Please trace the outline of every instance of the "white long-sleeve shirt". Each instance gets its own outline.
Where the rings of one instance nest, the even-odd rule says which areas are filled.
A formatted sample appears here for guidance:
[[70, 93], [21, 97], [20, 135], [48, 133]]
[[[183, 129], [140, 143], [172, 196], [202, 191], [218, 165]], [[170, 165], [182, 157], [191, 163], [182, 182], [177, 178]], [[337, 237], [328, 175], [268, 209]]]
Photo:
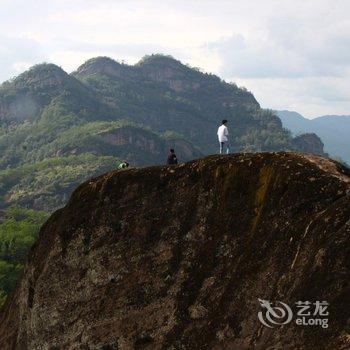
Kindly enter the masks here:
[[228, 134], [228, 129], [225, 125], [221, 125], [218, 129], [217, 133], [219, 141], [220, 142], [226, 142], [228, 141], [228, 137], [227, 137], [229, 133]]

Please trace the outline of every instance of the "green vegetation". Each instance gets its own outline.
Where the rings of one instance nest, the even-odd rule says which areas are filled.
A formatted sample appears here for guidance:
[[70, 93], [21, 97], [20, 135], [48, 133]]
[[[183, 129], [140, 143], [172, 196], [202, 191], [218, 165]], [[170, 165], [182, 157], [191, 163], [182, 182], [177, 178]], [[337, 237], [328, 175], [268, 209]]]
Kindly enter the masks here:
[[2, 216], [0, 224], [0, 307], [5, 301], [7, 296], [15, 286], [16, 282], [22, 271], [27, 258], [27, 253], [29, 249], [34, 243], [41, 226], [46, 220], [48, 216], [47, 212], [37, 211], [13, 206], [8, 208], [5, 212], [1, 213]]
[[[134, 165], [158, 164], [164, 161], [168, 147], [173, 141], [180, 140], [188, 143], [185, 154], [188, 158], [188, 147], [192, 148], [193, 157], [217, 152], [216, 128], [222, 119], [229, 119], [231, 139], [231, 150], [236, 151], [256, 151], [290, 149], [292, 138], [272, 111], [261, 109], [252, 94], [232, 83], [226, 83], [218, 77], [187, 66], [169, 56], [151, 55], [143, 58], [135, 67], [122, 64], [105, 57], [90, 59], [70, 76], [57, 66], [50, 64], [37, 65], [14, 79], [0, 86], [0, 196], [5, 206], [15, 204], [51, 211], [63, 205], [74, 188], [81, 182], [91, 177], [114, 168], [119, 159], [128, 161]], [[176, 151], [181, 158], [181, 149]]]
[[87, 179], [101, 174], [116, 168], [120, 162], [115, 157], [99, 156], [87, 153], [82, 155], [50, 158], [43, 161], [30, 164], [26, 164], [15, 168], [10, 168], [0, 171], [0, 197], [3, 202], [15, 203], [35, 208], [43, 208], [49, 212], [64, 205], [73, 189]]
[[245, 151], [286, 150], [292, 147], [292, 135], [282, 128], [281, 122], [272, 111], [262, 109], [251, 93], [233, 83], [227, 83], [218, 77], [187, 66], [169, 56], [159, 55], [149, 55], [133, 66], [122, 64], [105, 57], [91, 59], [70, 75], [53, 64], [38, 65], [0, 86], [0, 206], [6, 212], [0, 224], [0, 306], [4, 301], [7, 294], [13, 287], [22, 270], [28, 249], [34, 241], [40, 226], [46, 217], [45, 213], [22, 209], [13, 205], [51, 212], [65, 205], [72, 191], [82, 182], [116, 168], [120, 162], [126, 160], [133, 166], [159, 164], [164, 162], [168, 148], [175, 144], [179, 159], [186, 160], [217, 152], [216, 130], [222, 119], [229, 119], [231, 146], [232, 151]]

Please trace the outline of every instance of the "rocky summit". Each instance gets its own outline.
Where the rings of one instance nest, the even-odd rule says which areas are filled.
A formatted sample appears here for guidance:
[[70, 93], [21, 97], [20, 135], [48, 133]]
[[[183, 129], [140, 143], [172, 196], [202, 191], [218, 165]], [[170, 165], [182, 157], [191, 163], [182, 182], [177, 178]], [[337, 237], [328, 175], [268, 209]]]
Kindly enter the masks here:
[[[0, 315], [0, 349], [210, 349], [214, 350], [267, 349], [350, 349], [349, 322], [350, 173], [338, 163], [320, 157], [289, 153], [258, 153], [213, 156], [173, 167], [162, 166], [109, 172], [78, 187], [65, 207], [53, 214], [41, 230], [38, 241], [30, 252], [29, 261], [22, 278], [13, 294], [9, 297]], [[312, 316], [317, 302], [327, 302], [329, 308], [316, 310], [316, 317], [327, 318], [328, 326], [297, 323], [298, 301], [312, 302]], [[287, 319], [280, 320], [284, 313]], [[310, 322], [306, 316], [303, 322]]]

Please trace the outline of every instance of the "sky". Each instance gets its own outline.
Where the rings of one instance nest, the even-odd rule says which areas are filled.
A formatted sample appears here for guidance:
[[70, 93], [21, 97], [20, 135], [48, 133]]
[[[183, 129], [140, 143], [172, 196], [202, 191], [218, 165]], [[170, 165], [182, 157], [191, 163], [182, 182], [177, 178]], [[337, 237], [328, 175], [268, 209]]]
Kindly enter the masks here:
[[158, 53], [169, 54], [187, 64], [218, 75], [224, 79], [245, 87], [253, 93], [263, 108], [294, 110], [309, 118], [330, 114], [350, 114], [350, 0], [175, 0], [34, 0], [0, 0], [0, 82], [17, 75], [33, 65], [42, 62], [52, 62], [71, 72], [88, 59], [97, 56], [107, 56], [131, 64], [138, 62], [145, 54]]

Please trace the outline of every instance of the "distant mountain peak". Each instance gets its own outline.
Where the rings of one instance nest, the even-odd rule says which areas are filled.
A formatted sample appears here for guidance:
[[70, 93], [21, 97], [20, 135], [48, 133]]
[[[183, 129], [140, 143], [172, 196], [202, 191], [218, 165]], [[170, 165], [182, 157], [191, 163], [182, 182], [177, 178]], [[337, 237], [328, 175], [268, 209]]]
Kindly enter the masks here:
[[150, 55], [146, 55], [136, 64], [140, 66], [151, 65], [155, 64], [156, 65], [163, 65], [180, 66], [184, 66], [180, 61], [174, 58], [170, 55], [158, 54], [154, 54]]
[[[26, 120], [35, 120], [40, 119], [43, 109], [52, 103], [55, 98], [60, 97], [66, 100], [68, 104], [75, 110], [80, 109], [87, 104], [97, 104], [91, 91], [75, 77], [71, 76], [58, 66], [50, 63], [43, 63], [32, 67], [11, 81], [6, 82], [1, 85], [0, 92], [0, 120], [22, 122]], [[76, 105], [71, 101], [74, 97]]]
[[70, 79], [69, 75], [60, 67], [54, 64], [50, 63], [43, 63], [35, 65], [28, 70], [16, 77], [13, 83], [15, 86], [19, 86], [24, 85], [28, 86], [40, 84], [41, 85], [50, 82], [50, 84], [62, 84], [65, 80]]
[[184, 64], [180, 61], [176, 59], [169, 55], [157, 54], [148, 55], [143, 57], [135, 66], [141, 68], [143, 72], [154, 74], [151, 72], [166, 72], [167, 75], [175, 76], [179, 77], [190, 74], [192, 77], [197, 76], [202, 74], [195, 69], [188, 66]]
[[28, 69], [24, 74], [27, 73], [31, 73], [50, 72], [55, 72], [65, 74], [67, 74], [62, 68], [57, 65], [52, 63], [48, 63], [44, 62], [44, 63], [37, 64]]
[[348, 145], [348, 141], [350, 130], [350, 116], [324, 116], [311, 119], [304, 118], [303, 116], [296, 112], [286, 111], [277, 111], [278, 115], [282, 122], [284, 127], [292, 131], [293, 135], [298, 135], [302, 133], [314, 133], [321, 137], [325, 147], [325, 151], [332, 157], [339, 157], [347, 163], [350, 163], [350, 153]]
[[123, 65], [109, 57], [103, 56], [90, 59], [80, 66], [73, 74], [82, 75], [100, 74], [109, 75], [113, 76], [118, 75], [125, 65]]

